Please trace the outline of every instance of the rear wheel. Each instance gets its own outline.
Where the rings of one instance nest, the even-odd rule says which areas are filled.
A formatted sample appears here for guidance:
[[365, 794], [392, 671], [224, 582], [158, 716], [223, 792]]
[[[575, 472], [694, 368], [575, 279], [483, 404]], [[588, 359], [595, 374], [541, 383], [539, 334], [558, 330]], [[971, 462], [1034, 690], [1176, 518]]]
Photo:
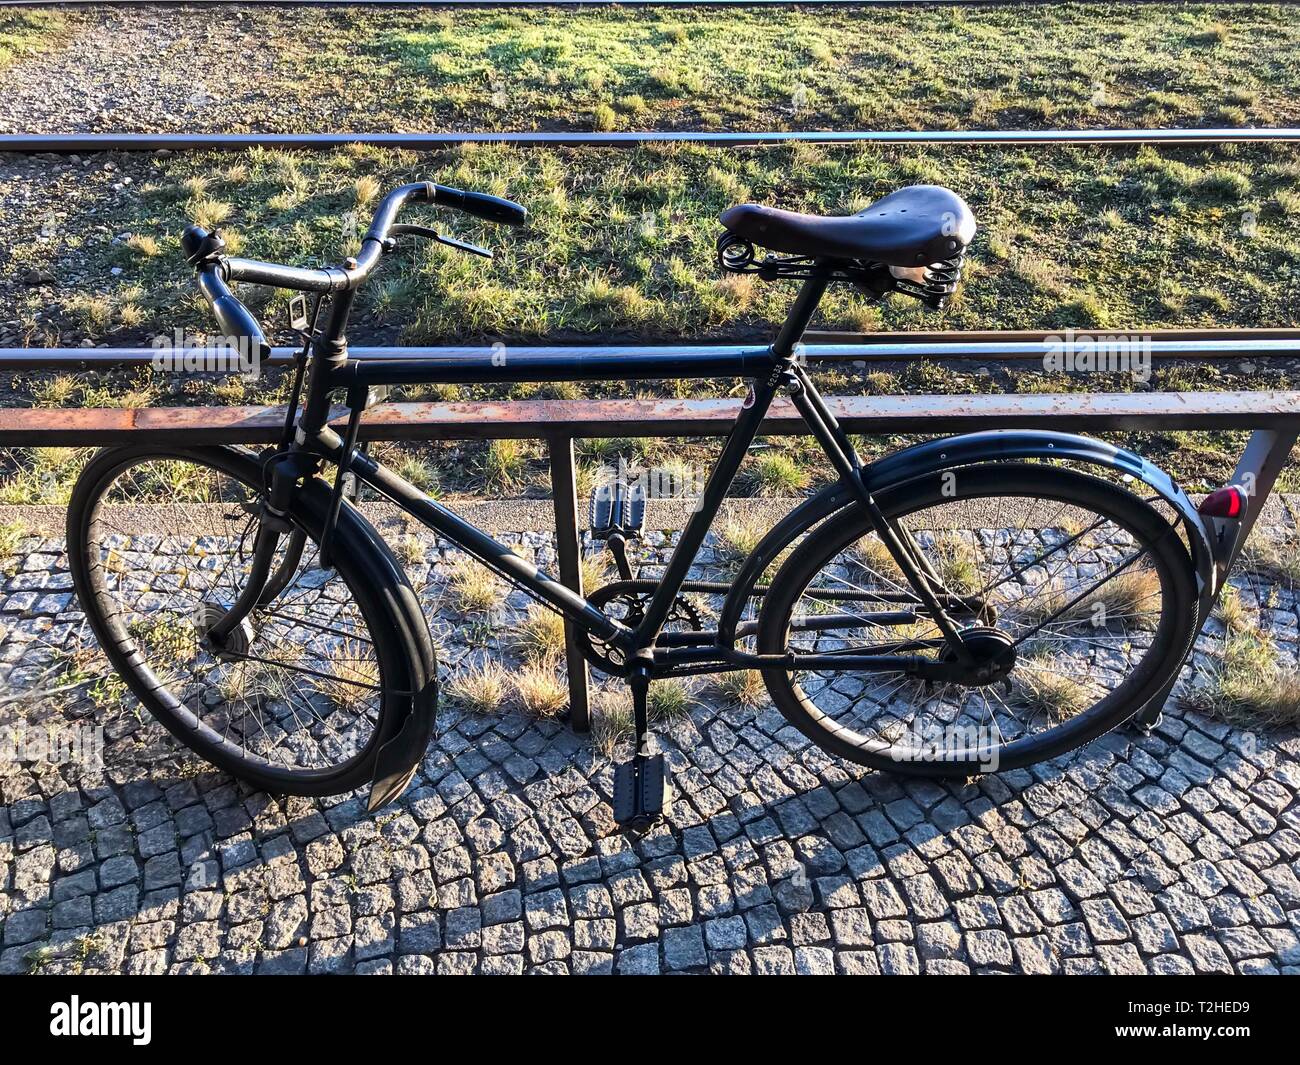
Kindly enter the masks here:
[[[902, 484], [877, 493], [877, 502], [937, 579], [963, 641], [982, 668], [958, 681], [920, 679], [902, 667], [875, 671], [847, 668], [766, 669], [763, 674], [776, 705], [793, 724], [829, 752], [872, 767], [920, 775], [955, 776], [1028, 764], [1071, 750], [1129, 718], [1180, 668], [1193, 636], [1195, 601], [1194, 570], [1175, 524], [1157, 508], [1111, 482], [1063, 468], [1015, 464], [964, 468]], [[758, 649], [764, 654], [893, 655], [950, 661], [955, 657], [939, 628], [896, 566], [861, 506], [853, 505], [832, 516], [803, 540], [774, 578], [760, 615]]]
[[427, 651], [404, 605], [414, 598], [395, 565], [361, 536], [362, 521], [346, 508], [336, 533], [333, 570], [319, 568], [317, 547], [328, 491], [314, 484], [296, 494], [291, 520], [300, 535], [283, 535], [263, 603], [233, 631], [218, 654], [204, 648], [203, 635], [233, 603], [247, 582], [263, 493], [261, 465], [249, 454], [233, 449], [160, 450], [142, 447], [107, 450], [93, 458], [76, 485], [68, 514], [68, 547], [75, 585], [89, 622], [109, 661], [146, 709], [179, 739], [209, 761], [265, 790], [303, 795], [335, 794], [369, 783], [377, 752], [407, 717]]

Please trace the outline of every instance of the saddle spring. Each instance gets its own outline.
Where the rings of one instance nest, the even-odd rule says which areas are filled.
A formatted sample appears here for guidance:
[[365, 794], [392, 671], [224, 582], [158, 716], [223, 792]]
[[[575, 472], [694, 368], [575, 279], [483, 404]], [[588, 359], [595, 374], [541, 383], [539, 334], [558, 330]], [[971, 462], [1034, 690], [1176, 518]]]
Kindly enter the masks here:
[[[916, 298], [933, 310], [941, 310], [956, 290], [961, 277], [965, 254], [964, 248], [953, 256], [922, 267], [895, 267], [863, 260], [835, 260], [830, 266], [830, 279], [849, 281], [862, 293], [878, 300], [891, 292], [897, 292]], [[727, 230], [717, 240], [717, 258], [719, 266], [727, 272], [756, 274], [766, 280], [789, 279], [806, 279], [824, 275], [826, 267], [813, 257], [782, 256], [771, 253], [759, 260], [752, 242]]]

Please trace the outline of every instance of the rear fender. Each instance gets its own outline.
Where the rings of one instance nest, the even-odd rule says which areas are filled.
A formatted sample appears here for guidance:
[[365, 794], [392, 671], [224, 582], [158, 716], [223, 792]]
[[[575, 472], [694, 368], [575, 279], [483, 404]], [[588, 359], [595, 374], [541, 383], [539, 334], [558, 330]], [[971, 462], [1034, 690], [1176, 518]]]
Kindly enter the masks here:
[[1197, 581], [1198, 603], [1198, 626], [1205, 619], [1217, 593], [1218, 583], [1210, 534], [1191, 500], [1167, 473], [1133, 453], [1098, 440], [1077, 435], [1041, 430], [993, 430], [925, 442], [885, 457], [865, 468], [862, 475], [869, 491], [876, 492], [899, 481], [935, 475], [955, 467], [985, 462], [1030, 459], [1061, 459], [1101, 467], [1142, 483], [1174, 510], [1182, 524], [1189, 543]]
[[[924, 442], [886, 456], [862, 469], [861, 475], [868, 492], [877, 493], [896, 484], [946, 473], [960, 467], [987, 462], [1032, 459], [1062, 459], [1100, 467], [1139, 481], [1174, 509], [1186, 532], [1196, 573], [1198, 598], [1198, 628], [1208, 615], [1217, 591], [1217, 576], [1209, 534], [1193, 503], [1166, 473], [1135, 454], [1091, 438], [1042, 430], [992, 430]], [[733, 646], [739, 618], [755, 584], [776, 558], [808, 528], [855, 500], [857, 495], [841, 482], [824, 488], [788, 514], [760, 542], [739, 571], [719, 617], [719, 637], [724, 646]]]

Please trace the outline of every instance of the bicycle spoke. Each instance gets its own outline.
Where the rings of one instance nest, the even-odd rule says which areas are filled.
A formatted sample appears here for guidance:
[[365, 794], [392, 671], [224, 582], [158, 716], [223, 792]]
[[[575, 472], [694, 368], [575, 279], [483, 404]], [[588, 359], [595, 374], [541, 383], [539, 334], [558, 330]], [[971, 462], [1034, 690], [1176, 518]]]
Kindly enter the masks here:
[[[896, 525], [938, 576], [936, 594], [970, 603], [971, 617], [956, 615], [960, 640], [972, 647], [1005, 648], [1006, 675], [994, 674], [990, 681], [960, 680], [966, 661], [926, 614], [887, 627], [841, 596], [869, 593], [871, 582], [853, 578], [858, 541], [844, 538], [838, 555], [827, 557], [795, 601], [802, 618], [809, 590], [824, 596], [815, 609], [839, 618], [834, 626], [792, 625], [786, 636], [789, 653], [820, 658], [817, 669], [795, 666], [791, 677], [805, 698], [858, 743], [908, 744], [912, 729], [965, 728], [996, 749], [1048, 731], [1122, 687], [1136, 664], [1149, 659], [1167, 596], [1148, 540], [1136, 535], [1104, 509], [1093, 509], [1063, 493], [1022, 499], [985, 497], [936, 503], [894, 518]], [[934, 685], [901, 670], [864, 669], [851, 659], [892, 655], [937, 656], [955, 671], [954, 678]], [[989, 511], [1009, 517], [1011, 528], [991, 528], [982, 519]], [[982, 762], [987, 755], [966, 738], [967, 757]]]
[[[240, 597], [251, 571], [258, 523], [257, 493], [218, 469], [188, 460], [145, 459], [123, 470], [102, 490], [90, 538], [101, 564], [104, 615], [121, 628], [154, 679], [145, 685], [164, 692], [199, 723], [210, 725], [213, 737], [253, 758], [287, 769], [322, 768], [361, 752], [375, 732], [386, 693], [373, 637], [338, 572], [313, 569], [319, 549], [310, 541], [280, 594], [232, 631], [220, 656], [215, 658], [200, 646], [201, 626]], [[288, 560], [288, 540], [283, 538], [270, 568], [273, 580]], [[166, 476], [172, 475], [186, 491], [171, 491]]]

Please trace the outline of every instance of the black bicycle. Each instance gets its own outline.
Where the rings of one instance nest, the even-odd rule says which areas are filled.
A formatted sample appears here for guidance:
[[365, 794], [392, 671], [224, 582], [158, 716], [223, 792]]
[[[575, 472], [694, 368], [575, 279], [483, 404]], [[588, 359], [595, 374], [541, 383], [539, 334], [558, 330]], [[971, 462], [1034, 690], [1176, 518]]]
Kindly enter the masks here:
[[[76, 588], [98, 641], [137, 699], [183, 742], [215, 764], [267, 791], [320, 796], [369, 785], [371, 809], [398, 797], [418, 766], [436, 723], [436, 664], [428, 623], [400, 562], [355, 502], [363, 485], [574, 624], [592, 665], [630, 684], [636, 728], [635, 755], [615, 771], [615, 814], [621, 822], [644, 828], [664, 809], [665, 765], [650, 745], [646, 691], [654, 678], [759, 669], [779, 712], [820, 747], [847, 760], [902, 773], [959, 777], [1051, 758], [1086, 742], [1167, 698], [1212, 596], [1231, 510], [1201, 515], [1171, 479], [1135, 455], [1084, 437], [1044, 431], [994, 431], [926, 442], [865, 465], [814, 386], [798, 343], [829, 284], [850, 284], [873, 300], [898, 291], [939, 309], [955, 289], [976, 221], [959, 196], [938, 186], [905, 187], [851, 217], [818, 217], [745, 204], [724, 212], [718, 258], [723, 269], [803, 282], [788, 317], [771, 346], [742, 354], [670, 348], [634, 356], [547, 352], [511, 358], [507, 369], [451, 359], [350, 359], [345, 336], [355, 293], [402, 237], [438, 240], [473, 253], [491, 254], [396, 217], [407, 204], [432, 204], [517, 226], [527, 213], [509, 200], [414, 182], [384, 198], [357, 256], [327, 269], [303, 269], [226, 256], [220, 235], [189, 226], [181, 243], [224, 334], [266, 354], [263, 330], [226, 284], [233, 280], [314, 294], [280, 445], [259, 453], [236, 447], [125, 446], [99, 452], [75, 486], [67, 534]], [[501, 380], [519, 381], [745, 377], [751, 389], [660, 580], [621, 578], [583, 597], [375, 461], [357, 441], [360, 416], [372, 386]], [[775, 396], [792, 400], [836, 475], [763, 536], [728, 583], [688, 581], [688, 574]], [[342, 393], [351, 412], [342, 435], [330, 427], [331, 400]], [[700, 595], [719, 604], [708, 618], [697, 608]]]

